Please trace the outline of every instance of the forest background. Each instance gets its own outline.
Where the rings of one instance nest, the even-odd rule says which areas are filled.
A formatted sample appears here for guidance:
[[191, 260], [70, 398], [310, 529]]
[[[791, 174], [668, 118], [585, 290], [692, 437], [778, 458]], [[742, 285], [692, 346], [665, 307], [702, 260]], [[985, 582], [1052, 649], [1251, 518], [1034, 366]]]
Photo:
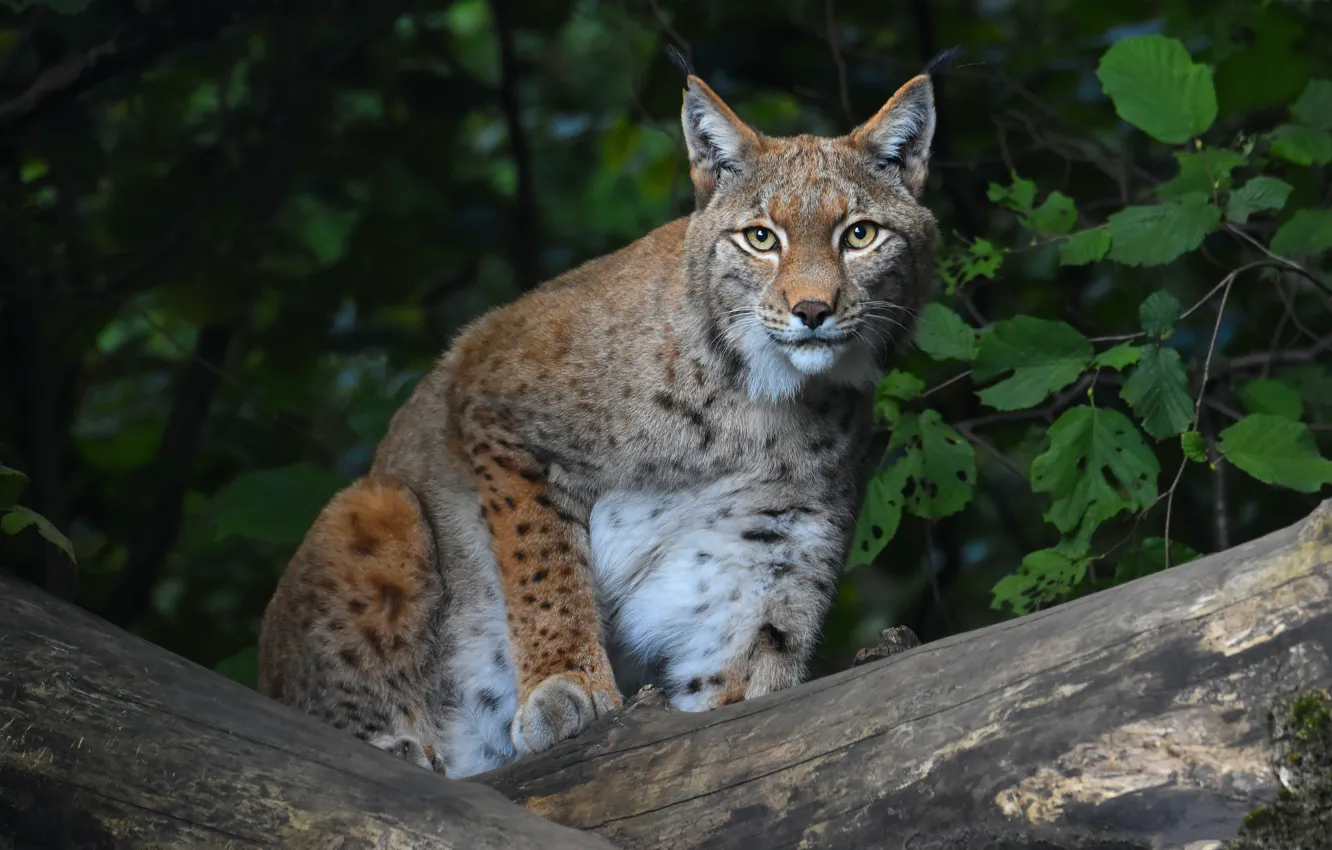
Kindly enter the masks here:
[[682, 82], [664, 47], [677, 46], [739, 114], [764, 132], [834, 134], [853, 128], [944, 47], [963, 46], [963, 58], [936, 82], [940, 120], [926, 201], [942, 221], [937, 302], [922, 313], [919, 345], [878, 388], [879, 437], [865, 473], [872, 476], [848, 571], [816, 661], [818, 673], [842, 667], [885, 626], [907, 624], [926, 641], [1021, 614], [1252, 539], [1307, 515], [1332, 481], [1332, 299], [1327, 267], [1332, 234], [1332, 2], [1325, 0], [940, 0], [936, 2], [592, 0], [5, 0], [0, 5], [0, 515], [0, 563], [183, 656], [253, 685], [258, 619], [288, 558], [327, 497], [364, 470], [391, 414], [463, 324], [579, 262], [620, 247], [693, 206], [678, 119]]

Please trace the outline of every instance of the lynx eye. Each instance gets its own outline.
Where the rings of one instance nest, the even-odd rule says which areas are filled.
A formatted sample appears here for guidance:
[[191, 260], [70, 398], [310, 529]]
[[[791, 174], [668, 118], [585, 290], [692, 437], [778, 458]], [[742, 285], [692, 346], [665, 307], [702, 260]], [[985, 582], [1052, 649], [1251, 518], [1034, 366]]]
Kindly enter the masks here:
[[862, 249], [868, 247], [875, 239], [879, 231], [878, 226], [869, 221], [859, 221], [847, 228], [843, 235], [844, 246], [854, 249]]
[[758, 226], [746, 228], [743, 232], [748, 243], [758, 251], [769, 251], [777, 247], [777, 238], [774, 232], [764, 227]]

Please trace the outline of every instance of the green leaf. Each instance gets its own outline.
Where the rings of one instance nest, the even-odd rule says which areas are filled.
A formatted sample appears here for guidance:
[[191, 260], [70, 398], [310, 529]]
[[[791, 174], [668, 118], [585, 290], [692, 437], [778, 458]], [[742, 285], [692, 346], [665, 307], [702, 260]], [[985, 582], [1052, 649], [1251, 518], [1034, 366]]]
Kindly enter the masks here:
[[1314, 79], [1309, 81], [1303, 92], [1291, 108], [1292, 117], [1303, 124], [1325, 130], [1332, 130], [1332, 80], [1322, 79]]
[[1024, 215], [1029, 214], [1033, 208], [1036, 191], [1036, 184], [1032, 181], [1024, 179], [1013, 173], [1011, 187], [1005, 187], [995, 183], [988, 184], [987, 199]]
[[316, 517], [334, 495], [348, 483], [345, 477], [337, 473], [302, 463], [280, 468], [242, 474], [233, 480], [214, 496], [217, 539], [232, 535], [279, 544], [299, 543]]
[[902, 400], [910, 400], [918, 397], [925, 387], [925, 382], [914, 374], [894, 369], [881, 379], [878, 386], [878, 393]]
[[1237, 223], [1245, 223], [1253, 213], [1266, 210], [1278, 210], [1283, 207], [1292, 190], [1292, 185], [1279, 179], [1261, 175], [1250, 180], [1232, 194], [1226, 203], [1226, 218]]
[[71, 562], [76, 562], [73, 547], [69, 539], [43, 516], [23, 506], [14, 505], [0, 519], [0, 530], [12, 536], [29, 527], [34, 527], [40, 536], [64, 552]]
[[1287, 257], [1301, 257], [1320, 253], [1332, 248], [1332, 209], [1301, 209], [1280, 227], [1272, 238], [1270, 247], [1272, 251]]
[[0, 464], [0, 509], [6, 508], [13, 505], [26, 487], [29, 478], [25, 473]]
[[1240, 389], [1238, 395], [1250, 413], [1267, 414], [1278, 416], [1295, 421], [1300, 421], [1304, 415], [1303, 402], [1298, 391], [1287, 384], [1280, 381], [1268, 379], [1253, 380]]
[[342, 209], [330, 205], [314, 195], [300, 195], [293, 198], [282, 212], [282, 220], [298, 232], [306, 248], [321, 266], [330, 266], [338, 262], [345, 252], [347, 238], [360, 217], [356, 209]]
[[922, 310], [917, 323], [916, 340], [919, 347], [934, 359], [970, 361], [976, 357], [977, 352], [976, 331], [952, 310], [936, 302], [930, 302]]
[[1016, 615], [1024, 615], [1030, 612], [1035, 603], [1027, 597], [1034, 586], [1034, 582], [1027, 576], [1019, 572], [1010, 574], [1000, 579], [992, 588], [991, 609], [1001, 612], [1007, 605]]
[[1085, 578], [1089, 560], [1083, 556], [1072, 556], [1056, 547], [1029, 553], [1023, 560], [1017, 572], [1002, 579], [992, 589], [991, 609], [1000, 610], [1007, 604], [1018, 615], [1026, 614], [1039, 605], [1053, 602], [1066, 595]]
[[1111, 98], [1120, 117], [1162, 142], [1179, 145], [1206, 131], [1216, 118], [1217, 104], [1211, 70], [1205, 66], [1194, 64], [1187, 50], [1178, 40], [1160, 35], [1144, 35], [1124, 38], [1112, 45], [1101, 58], [1097, 71], [1104, 92]]
[[1097, 368], [1109, 368], [1117, 370], [1122, 370], [1138, 362], [1141, 358], [1142, 350], [1139, 346], [1123, 343], [1098, 354], [1093, 361], [1093, 366]]
[[999, 410], [1016, 410], [1033, 406], [1074, 381], [1091, 363], [1094, 353], [1091, 343], [1075, 329], [1063, 322], [1042, 320], [1027, 315], [995, 323], [982, 337], [974, 369], [975, 380], [984, 383], [1012, 369], [1013, 376], [978, 393], [982, 402]]
[[871, 563], [894, 536], [898, 528], [904, 503], [903, 490], [907, 480], [919, 463], [918, 456], [908, 455], [887, 470], [872, 477], [869, 481], [854, 535], [848, 561], [848, 568]]
[[1209, 463], [1206, 440], [1201, 433], [1195, 430], [1190, 430], [1180, 434], [1181, 448], [1183, 453], [1187, 458], [1200, 463]]
[[1190, 426], [1193, 420], [1194, 406], [1188, 392], [1187, 377], [1178, 351], [1149, 344], [1143, 349], [1140, 363], [1125, 382], [1121, 390], [1121, 397], [1142, 418], [1144, 430], [1153, 437], [1160, 439], [1178, 434]]
[[1040, 207], [1034, 210], [1025, 223], [1031, 229], [1043, 237], [1067, 234], [1076, 223], [1077, 213], [1073, 200], [1057, 191], [1052, 191]]
[[1039, 208], [1034, 207], [1036, 183], [1021, 178], [1014, 173], [1012, 187], [1008, 188], [993, 183], [989, 185], [987, 196], [990, 201], [1013, 210], [1018, 213], [1022, 225], [1042, 236], [1065, 235], [1076, 222], [1077, 214], [1074, 202], [1071, 198], [1056, 190], [1051, 192]]
[[907, 505], [911, 512], [923, 518], [936, 519], [958, 512], [969, 503], [973, 495], [976, 472], [974, 447], [943, 421], [938, 411], [930, 409], [923, 412], [916, 418], [904, 422], [894, 431], [889, 447], [890, 451], [901, 446], [908, 446], [908, 454], [918, 454], [918, 459], [911, 467], [905, 486]]
[[[1054, 500], [1044, 517], [1065, 534], [1077, 527], [1096, 502], [1119, 497], [1131, 510], [1141, 510], [1151, 505], [1157, 493], [1158, 460], [1132, 422], [1116, 410], [1084, 405], [1067, 410], [1049, 429], [1050, 447], [1032, 461], [1031, 474], [1033, 490], [1050, 494]], [[1106, 473], [1114, 477], [1119, 490], [1111, 486]]]
[[1066, 266], [1075, 266], [1086, 265], [1101, 260], [1109, 250], [1111, 245], [1111, 236], [1109, 228], [1099, 227], [1071, 234], [1066, 240], [1059, 243], [1059, 252], [1060, 264]]
[[1332, 370], [1318, 364], [1303, 364], [1281, 367], [1275, 373], [1276, 378], [1297, 390], [1305, 407], [1320, 412], [1320, 415], [1332, 412]]
[[[1166, 568], [1165, 549], [1165, 540], [1160, 537], [1150, 537], [1142, 540], [1138, 547], [1129, 551], [1122, 557], [1117, 565], [1114, 580], [1117, 585], [1162, 571]], [[1170, 546], [1170, 566], [1176, 566], [1197, 559], [1201, 554], [1186, 545], [1172, 540]]]
[[938, 270], [939, 275], [945, 282], [945, 292], [950, 295], [960, 287], [979, 277], [993, 279], [1003, 262], [1004, 256], [990, 241], [978, 237], [962, 251], [941, 252]]
[[1166, 264], [1199, 247], [1205, 238], [1220, 222], [1221, 210], [1200, 193], [1187, 195], [1179, 203], [1164, 203], [1153, 206], [1130, 206], [1108, 217], [1111, 236], [1110, 259], [1131, 266], [1149, 266]]
[[1157, 189], [1158, 196], [1166, 200], [1179, 200], [1191, 193], [1201, 193], [1208, 196], [1229, 191], [1231, 171], [1245, 164], [1247, 158], [1229, 149], [1209, 148], [1200, 151], [1174, 153], [1179, 165], [1179, 172], [1173, 179]]
[[1141, 325], [1144, 332], [1151, 336], [1164, 339], [1173, 334], [1174, 328], [1181, 314], [1181, 304], [1175, 296], [1167, 291], [1161, 290], [1152, 294], [1140, 305], [1139, 312]]
[[890, 424], [895, 424], [901, 416], [900, 402], [916, 398], [924, 388], [924, 381], [912, 374], [898, 370], [893, 370], [881, 379], [876, 389], [875, 408], [878, 418]]
[[1234, 465], [1260, 481], [1308, 493], [1316, 492], [1332, 481], [1332, 462], [1321, 456], [1311, 434], [1305, 425], [1283, 417], [1266, 414], [1252, 414], [1221, 432], [1219, 450]]
[[1272, 154], [1300, 166], [1322, 165], [1332, 161], [1332, 133], [1320, 129], [1291, 124], [1277, 126], [1269, 135]]

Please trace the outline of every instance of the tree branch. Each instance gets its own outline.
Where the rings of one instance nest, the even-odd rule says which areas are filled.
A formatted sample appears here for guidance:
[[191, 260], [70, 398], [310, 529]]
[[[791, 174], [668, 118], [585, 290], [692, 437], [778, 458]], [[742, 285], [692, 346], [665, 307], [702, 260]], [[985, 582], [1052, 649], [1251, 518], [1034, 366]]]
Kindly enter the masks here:
[[161, 11], [139, 17], [122, 27], [106, 40], [44, 71], [23, 93], [0, 105], [0, 130], [10, 131], [25, 125], [41, 114], [124, 72], [145, 66], [185, 43], [210, 39], [226, 28], [256, 16], [277, 6], [280, 0], [178, 0]]
[[[239, 327], [235, 324], [211, 324], [199, 329], [196, 349], [178, 381], [179, 388], [153, 468], [154, 498], [145, 523], [130, 546], [126, 563], [103, 608], [104, 617], [119, 625], [128, 626], [146, 611], [155, 582], [178, 535], [194, 452], [224, 369], [225, 360]], [[250, 205], [249, 224], [238, 237], [232, 251], [246, 263], [258, 263], [262, 253], [261, 236], [279, 210], [286, 195], [295, 156], [295, 142], [303, 98], [304, 20], [296, 8], [288, 8], [280, 19], [274, 103], [269, 119], [271, 141], [268, 160], [256, 170], [254, 195]]]
[[236, 331], [234, 325], [207, 325], [199, 330], [194, 355], [182, 372], [177, 382], [178, 389], [150, 475], [154, 493], [151, 505], [136, 536], [129, 544], [127, 559], [103, 607], [103, 616], [117, 625], [128, 627], [147, 611], [153, 586], [179, 531], [185, 497], [190, 479], [191, 464], [218, 385], [218, 378]]
[[[344, 845], [416, 848], [585, 847], [659, 848], [843, 847], [982, 848], [1208, 846], [1232, 837], [1247, 813], [1276, 795], [1275, 751], [1266, 740], [1266, 715], [1275, 695], [1332, 683], [1332, 503], [1330, 499], [1300, 523], [1239, 547], [1029, 616], [897, 653], [779, 693], [704, 713], [664, 711], [660, 692], [649, 691], [564, 744], [467, 782], [446, 781], [173, 656], [0, 574], [0, 809], [0, 841], [19, 829], [15, 846], [41, 846], [51, 823], [76, 823], [91, 837], [86, 846], [238, 846], [316, 848]], [[534, 818], [533, 814], [586, 831], [581, 835]], [[489, 785], [528, 809], [512, 806], [481, 785]]]
[[864, 847], [979, 848], [1202, 846], [1232, 838], [1247, 813], [1274, 795], [1277, 787], [1264, 738], [1265, 713], [1274, 694], [1332, 682], [1332, 505], [1329, 499], [1305, 521], [1248, 544], [1035, 614], [933, 643], [777, 694], [698, 715], [663, 711], [650, 699], [634, 705], [570, 742], [479, 778], [540, 815], [599, 834], [624, 848]]
[[613, 850], [605, 841], [544, 821], [478, 784], [444, 780], [171, 654], [6, 575], [0, 567], [0, 845], [7, 848], [271, 848], [278, 850], [394, 848], [401, 850]]
[[525, 289], [535, 287], [541, 280], [540, 262], [539, 209], [535, 190], [531, 148], [521, 117], [521, 106], [517, 90], [519, 73], [514, 44], [513, 25], [508, 0], [490, 0], [498, 44], [500, 74], [498, 96], [507, 127], [510, 154], [515, 168], [516, 182], [514, 217], [515, 232], [521, 235], [523, 248], [511, 254], [519, 285]]

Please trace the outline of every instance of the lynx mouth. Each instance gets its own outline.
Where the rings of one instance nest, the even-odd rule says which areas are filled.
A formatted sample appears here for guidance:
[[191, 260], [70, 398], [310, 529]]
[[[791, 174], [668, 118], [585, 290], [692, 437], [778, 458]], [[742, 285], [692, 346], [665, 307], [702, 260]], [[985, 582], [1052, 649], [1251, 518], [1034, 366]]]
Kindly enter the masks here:
[[846, 331], [841, 331], [826, 335], [821, 335], [816, 332], [807, 332], [802, 335], [793, 335], [789, 332], [779, 332], [769, 331], [770, 335], [775, 342], [784, 347], [796, 349], [825, 347], [836, 348], [850, 342], [854, 335]]
[[813, 332], [797, 337], [786, 335], [771, 334], [772, 338], [786, 358], [797, 371], [806, 375], [817, 375], [828, 371], [834, 367], [849, 347], [853, 334], [845, 332], [839, 332], [822, 337]]

